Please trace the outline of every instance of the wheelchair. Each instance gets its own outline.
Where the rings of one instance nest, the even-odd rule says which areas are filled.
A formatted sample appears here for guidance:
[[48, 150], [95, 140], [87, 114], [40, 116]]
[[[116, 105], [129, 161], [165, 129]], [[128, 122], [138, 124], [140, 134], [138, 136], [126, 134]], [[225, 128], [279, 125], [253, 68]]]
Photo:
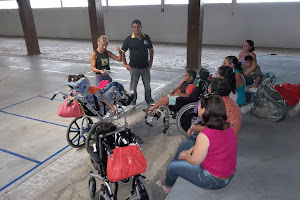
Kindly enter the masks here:
[[[89, 131], [96, 122], [107, 121], [111, 122], [120, 118], [123, 117], [124, 121], [124, 127], [128, 127], [128, 125], [125, 112], [122, 106], [127, 106], [127, 102], [121, 99], [121, 95], [115, 86], [111, 87], [109, 92], [105, 93], [103, 97], [110, 100], [107, 101], [117, 110], [115, 117], [109, 108], [103, 101], [102, 97], [98, 93], [92, 94], [87, 94], [86, 88], [90, 87], [89, 80], [83, 78], [77, 81], [71, 82], [66, 82], [70, 90], [69, 92], [60, 92], [62, 91], [55, 92], [51, 98], [51, 102], [58, 94], [62, 94], [64, 100], [65, 99], [69, 98], [68, 106], [75, 100], [80, 104], [84, 112], [84, 116], [75, 118], [70, 123], [67, 128], [66, 135], [66, 139], [69, 145], [74, 148], [78, 148], [84, 146], [86, 140], [86, 136]], [[85, 89], [84, 91], [80, 90], [83, 88]]]
[[[117, 128], [110, 122], [99, 122], [94, 124], [92, 128], [89, 132], [87, 136], [85, 146], [91, 158], [91, 161], [94, 167], [97, 171], [97, 173], [90, 172], [89, 186], [89, 190], [90, 198], [94, 200], [96, 193], [96, 178], [101, 180], [99, 195], [99, 200], [118, 200], [118, 195], [119, 181], [114, 182], [109, 181], [106, 168], [107, 164], [108, 154], [110, 157], [113, 153], [113, 149], [117, 147], [127, 146], [132, 143], [137, 144], [142, 144], [143, 142], [139, 137], [128, 128]], [[131, 186], [129, 196], [126, 200], [131, 200], [135, 199], [144, 200], [153, 200], [152, 193], [146, 181], [145, 182], [145, 177], [140, 174], [138, 174], [131, 177], [121, 180], [121, 182], [129, 184], [131, 180]]]
[[[180, 97], [176, 98], [176, 102], [174, 106], [173, 105], [165, 106], [161, 106], [153, 111], [154, 113], [158, 113], [163, 116], [163, 121], [164, 125], [161, 130], [163, 134], [167, 134], [169, 127], [169, 121], [171, 117], [176, 120], [177, 126], [182, 134], [185, 135], [192, 122], [196, 120], [197, 115], [194, 111], [194, 107], [195, 103], [199, 100], [200, 94], [206, 94], [208, 89], [210, 75], [208, 69], [201, 68], [199, 72], [199, 77], [196, 77], [195, 82], [196, 87], [192, 94], [188, 97]], [[152, 126], [153, 126], [153, 119], [157, 119], [161, 116], [156, 115], [152, 116], [146, 114], [145, 119], [146, 117], [146, 124]]]

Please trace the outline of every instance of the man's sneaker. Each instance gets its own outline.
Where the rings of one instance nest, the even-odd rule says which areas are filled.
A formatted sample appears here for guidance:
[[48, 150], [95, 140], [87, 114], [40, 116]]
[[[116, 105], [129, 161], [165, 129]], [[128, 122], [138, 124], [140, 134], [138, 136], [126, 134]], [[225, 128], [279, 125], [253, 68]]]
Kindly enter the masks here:
[[163, 191], [167, 194], [171, 189], [171, 187], [168, 187], [163, 184], [162, 180], [158, 180], [157, 183], [158, 187], [162, 188]]
[[125, 94], [127, 97], [127, 105], [130, 105], [133, 101], [135, 97], [134, 92], [135, 91], [130, 90], [132, 91], [130, 91]]

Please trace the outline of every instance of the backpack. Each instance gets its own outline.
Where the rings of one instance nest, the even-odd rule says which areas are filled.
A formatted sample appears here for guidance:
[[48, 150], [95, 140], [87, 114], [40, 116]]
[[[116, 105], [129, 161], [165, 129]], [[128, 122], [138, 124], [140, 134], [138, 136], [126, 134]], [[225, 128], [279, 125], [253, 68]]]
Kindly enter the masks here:
[[286, 106], [285, 101], [281, 95], [274, 89], [274, 84], [275, 76], [264, 79], [257, 91], [256, 96], [253, 107], [250, 111], [251, 114], [260, 118], [265, 119], [272, 121], [278, 121], [283, 118], [286, 112]]

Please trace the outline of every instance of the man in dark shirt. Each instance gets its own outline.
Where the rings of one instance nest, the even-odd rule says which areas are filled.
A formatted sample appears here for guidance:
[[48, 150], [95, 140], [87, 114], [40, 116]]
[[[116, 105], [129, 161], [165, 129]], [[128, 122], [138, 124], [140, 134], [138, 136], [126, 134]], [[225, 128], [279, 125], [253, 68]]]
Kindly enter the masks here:
[[[124, 43], [121, 50], [122, 52], [122, 59], [124, 67], [129, 71], [131, 75], [130, 90], [133, 90], [135, 95], [135, 99], [132, 103], [132, 105], [136, 105], [137, 91], [137, 86], [140, 75], [143, 81], [145, 92], [145, 99], [148, 105], [153, 104], [154, 102], [151, 96], [150, 77], [150, 68], [152, 67], [153, 59], [154, 52], [151, 40], [149, 36], [141, 32], [142, 26], [140, 20], [134, 20], [132, 23], [132, 29], [133, 33], [125, 39]], [[129, 48], [130, 52], [130, 63], [128, 64], [126, 60], [125, 53]], [[150, 58], [148, 61], [148, 48], [150, 53]]]

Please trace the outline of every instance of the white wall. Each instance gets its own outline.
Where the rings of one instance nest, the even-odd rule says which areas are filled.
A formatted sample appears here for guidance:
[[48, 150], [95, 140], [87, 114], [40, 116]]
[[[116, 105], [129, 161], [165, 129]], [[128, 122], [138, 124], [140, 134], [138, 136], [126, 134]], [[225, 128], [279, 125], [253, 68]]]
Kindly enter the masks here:
[[[257, 46], [293, 48], [300, 48], [300, 3], [258, 3], [253, 4], [209, 4], [205, 5], [204, 13], [204, 29], [203, 44], [241, 45], [244, 40], [252, 38]], [[160, 12], [161, 6], [137, 6], [115, 7], [105, 7], [104, 17], [106, 34], [112, 40], [122, 40], [131, 33], [131, 24], [132, 20], [137, 19], [141, 20], [144, 32], [150, 35], [151, 39], [155, 42], [165, 42], [186, 43], [187, 17], [187, 5], [164, 5], [165, 13]], [[33, 12], [38, 37], [66, 38], [91, 39], [89, 23], [88, 8], [52, 8], [50, 9], [34, 9]], [[22, 36], [23, 34], [18, 12], [17, 10], [0, 10], [0, 35]]]

